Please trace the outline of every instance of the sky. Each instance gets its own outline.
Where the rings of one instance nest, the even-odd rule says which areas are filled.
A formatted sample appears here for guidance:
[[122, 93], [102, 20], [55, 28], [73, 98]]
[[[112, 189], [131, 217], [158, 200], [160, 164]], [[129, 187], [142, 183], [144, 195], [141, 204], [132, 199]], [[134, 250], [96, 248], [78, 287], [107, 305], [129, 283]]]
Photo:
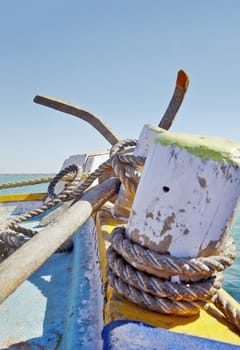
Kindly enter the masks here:
[[171, 131], [218, 136], [240, 142], [240, 0], [165, 0], [43, 0], [39, 1], [27, 0], [16, 1], [10, 0], [1, 0], [0, 5], [0, 116], [1, 123], [0, 144], [0, 173], [55, 173], [61, 168], [63, 161], [71, 155], [108, 149], [110, 145], [98, 132], [85, 122], [71, 116], [34, 103], [33, 99], [36, 94], [52, 96], [77, 104], [99, 116], [118, 133], [121, 139], [138, 137], [144, 124], [157, 125], [165, 111], [172, 95], [178, 70], [183, 69], [188, 73], [190, 80], [188, 91], [182, 106], [172, 126]]

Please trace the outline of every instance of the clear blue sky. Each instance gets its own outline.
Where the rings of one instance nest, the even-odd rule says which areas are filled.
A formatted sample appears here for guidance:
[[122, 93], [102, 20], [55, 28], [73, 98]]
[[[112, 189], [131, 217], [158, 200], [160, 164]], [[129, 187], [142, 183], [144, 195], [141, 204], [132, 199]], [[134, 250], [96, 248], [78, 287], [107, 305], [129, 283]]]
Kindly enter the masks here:
[[1, 46], [0, 67], [0, 116], [1, 120], [0, 153], [0, 173], [43, 172], [57, 172], [65, 158], [72, 154], [103, 150], [109, 147], [107, 142], [94, 129], [78, 119], [33, 103], [33, 97], [37, 94], [55, 96], [80, 105], [100, 116], [119, 133], [122, 138], [137, 138], [144, 124], [149, 123], [157, 125], [170, 100], [175, 82], [177, 71], [182, 68], [190, 75], [190, 84], [188, 93], [171, 130], [190, 133], [214, 135], [229, 138], [240, 143], [240, 0], [234, 0], [165, 0], [84, 0], [43, 0], [39, 1], [27, 0], [16, 1], [10, 0], [0, 2], [0, 42]]

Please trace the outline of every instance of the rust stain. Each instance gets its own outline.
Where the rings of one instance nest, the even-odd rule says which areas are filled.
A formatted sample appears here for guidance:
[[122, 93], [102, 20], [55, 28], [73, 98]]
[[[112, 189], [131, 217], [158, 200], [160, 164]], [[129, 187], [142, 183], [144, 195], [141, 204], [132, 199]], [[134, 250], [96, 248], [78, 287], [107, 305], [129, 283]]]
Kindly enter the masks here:
[[198, 256], [207, 257], [215, 254], [216, 253], [219, 242], [218, 240], [211, 240], [207, 246], [206, 248], [202, 249], [202, 246], [200, 246]]
[[147, 212], [146, 214], [146, 218], [152, 218], [153, 220], [153, 213], [151, 212]]
[[207, 204], [211, 202], [211, 198], [207, 197], [206, 200], [206, 202]]
[[165, 236], [163, 240], [160, 243], [158, 247], [158, 252], [162, 254], [169, 254], [169, 253], [168, 249], [172, 241], [172, 238], [174, 238], [170, 235], [166, 235], [168, 236]]
[[147, 248], [160, 253], [169, 255], [169, 253], [168, 249], [172, 241], [172, 236], [170, 235], [166, 235], [162, 240], [161, 242], [157, 243], [153, 241], [146, 236], [144, 236], [143, 244], [142, 242], [141, 245]]
[[227, 166], [222, 164], [220, 168], [222, 170], [223, 174], [224, 175], [225, 175], [227, 167]]
[[183, 232], [184, 235], [186, 235], [191, 231], [187, 228], [185, 228]]
[[164, 235], [167, 231], [171, 230], [171, 228], [172, 222], [173, 224], [176, 216], [175, 213], [172, 213], [171, 215], [166, 218], [164, 222], [163, 227], [160, 233], [160, 236]]
[[198, 180], [200, 185], [202, 188], [206, 188], [206, 179], [199, 176], [198, 175]]
[[220, 167], [222, 171], [223, 175], [227, 181], [228, 181], [232, 182], [233, 180], [232, 174], [231, 171], [232, 166], [230, 169], [227, 165], [221, 165], [221, 167]]
[[130, 232], [130, 236], [133, 241], [137, 241], [138, 243], [139, 239], [139, 235], [140, 233], [139, 229], [136, 228]]
[[161, 220], [161, 212], [162, 211], [158, 210], [156, 218], [156, 220], [160, 222]]

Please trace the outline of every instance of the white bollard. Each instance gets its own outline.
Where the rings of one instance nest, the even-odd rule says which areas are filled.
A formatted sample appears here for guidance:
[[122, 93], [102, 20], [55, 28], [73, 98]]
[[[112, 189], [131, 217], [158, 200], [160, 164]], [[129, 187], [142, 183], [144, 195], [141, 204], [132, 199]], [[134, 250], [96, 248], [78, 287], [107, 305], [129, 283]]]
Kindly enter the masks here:
[[216, 254], [232, 222], [240, 195], [240, 145], [231, 141], [220, 138], [173, 133], [165, 131], [157, 136], [148, 154], [141, 179], [135, 197], [126, 231], [128, 238], [147, 248], [163, 253], [170, 254], [177, 257], [188, 257], [207, 256]]

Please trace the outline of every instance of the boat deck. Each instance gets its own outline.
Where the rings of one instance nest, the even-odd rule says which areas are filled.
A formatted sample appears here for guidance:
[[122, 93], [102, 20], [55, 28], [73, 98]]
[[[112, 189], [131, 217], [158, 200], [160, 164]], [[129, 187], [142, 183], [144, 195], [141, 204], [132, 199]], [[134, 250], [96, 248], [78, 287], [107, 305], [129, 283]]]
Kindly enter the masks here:
[[[100, 281], [99, 264], [96, 264], [97, 254], [97, 249], [94, 223], [91, 219], [74, 233], [74, 250], [69, 253], [57, 253], [52, 256], [26, 281], [7, 299], [0, 306], [0, 349], [37, 349], [60, 349], [69, 350], [78, 349], [101, 348], [102, 313], [101, 286], [96, 283]], [[33, 221], [27, 224], [32, 225]], [[99, 319], [96, 315], [100, 315]]]
[[[188, 349], [201, 348], [204, 339], [214, 341], [204, 345], [203, 349], [214, 349], [215, 341], [219, 349], [239, 348], [240, 344], [240, 338], [236, 330], [217, 309], [213, 305], [209, 307], [208, 311], [201, 309], [200, 314], [187, 317], [160, 314], [143, 308], [127, 300], [121, 296], [108, 285], [106, 291], [106, 300], [104, 312], [105, 318], [105, 324], [111, 324], [113, 321], [113, 327], [109, 326], [108, 330], [112, 332], [112, 339], [118, 338], [121, 331], [120, 339], [124, 339], [124, 332], [129, 335], [134, 329], [139, 335], [142, 331], [147, 333], [147, 330], [159, 339], [161, 339], [162, 346], [166, 343], [165, 349], [171, 349], [176, 347], [167, 347], [169, 337], [173, 336], [174, 339], [178, 344], [180, 335], [186, 334], [194, 337], [188, 338], [193, 341], [192, 346], [183, 348]], [[109, 214], [105, 212], [99, 212], [97, 220], [99, 248], [102, 263], [103, 279], [106, 283], [107, 279], [105, 273], [106, 257], [106, 249], [109, 243], [109, 238], [105, 239], [119, 223]], [[129, 347], [129, 349], [156, 349], [153, 345], [149, 348], [148, 340], [141, 342], [141, 347], [138, 348], [136, 343], [133, 348]], [[109, 347], [109, 349], [125, 349], [124, 342], [119, 341], [119, 347]], [[116, 329], [116, 321], [120, 321], [122, 331]], [[238, 303], [226, 293], [226, 298], [232, 299], [233, 303], [239, 308]], [[164, 333], [164, 329], [170, 331], [171, 335]], [[129, 343], [133, 342], [139, 337], [135, 337]], [[105, 331], [106, 339], [110, 338]], [[183, 337], [181, 341], [184, 346], [184, 337]], [[155, 327], [154, 331], [148, 327]], [[196, 339], [201, 339], [199, 344]], [[144, 324], [147, 328], [144, 330]], [[132, 324], [125, 325], [130, 322]], [[130, 337], [126, 335], [126, 338]]]

